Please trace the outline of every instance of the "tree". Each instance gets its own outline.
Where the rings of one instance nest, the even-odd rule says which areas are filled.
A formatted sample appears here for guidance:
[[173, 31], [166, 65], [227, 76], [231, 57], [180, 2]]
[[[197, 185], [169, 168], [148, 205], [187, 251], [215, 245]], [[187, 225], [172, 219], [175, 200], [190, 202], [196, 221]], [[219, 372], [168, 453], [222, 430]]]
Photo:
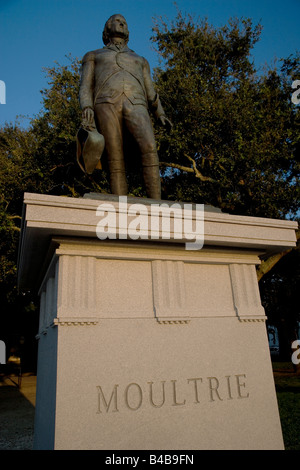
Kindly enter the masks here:
[[[300, 320], [300, 312], [298, 298], [300, 271], [300, 254], [299, 250], [293, 250], [280, 259], [273, 269], [262, 277], [260, 283], [260, 288], [263, 305], [267, 313], [269, 320], [272, 325], [277, 327], [279, 333], [280, 359], [287, 361], [291, 359], [291, 344], [297, 337], [297, 330], [299, 330]], [[300, 372], [299, 366], [297, 371]], [[298, 368], [294, 367], [295, 371]]]
[[[103, 170], [97, 170], [91, 175], [84, 174], [76, 162], [76, 136], [81, 123], [81, 111], [78, 98], [79, 93], [80, 73], [81, 62], [68, 56], [69, 64], [64, 66], [57, 64], [53, 67], [44, 69], [48, 80], [48, 88], [42, 90], [43, 102], [43, 108], [41, 113], [32, 123], [31, 128], [34, 140], [39, 143], [35, 156], [36, 161], [43, 166], [44, 180], [48, 180], [47, 192], [78, 197], [89, 192], [110, 192], [105, 151], [101, 161]], [[129, 177], [129, 184], [132, 194], [138, 196], [143, 194], [138, 170], [135, 174], [133, 170], [136, 165], [135, 159]]]
[[[219, 207], [227, 213], [274, 218], [297, 218], [299, 203], [300, 108], [291, 102], [292, 82], [300, 76], [300, 58], [299, 53], [280, 61], [280, 66], [256, 72], [250, 53], [260, 36], [261, 25], [253, 26], [251, 19], [231, 20], [223, 28], [214, 28], [205, 20], [196, 20], [190, 15], [185, 17], [179, 12], [174, 20], [170, 22], [157, 17], [153, 30], [153, 40], [160, 55], [160, 64], [155, 71], [155, 79], [164, 108], [173, 122], [173, 132], [169, 136], [161, 130], [157, 131], [165, 193], [171, 198], [197, 201]], [[278, 321], [278, 310], [287, 317], [286, 324], [293, 325], [300, 319], [298, 308], [292, 308], [296, 296], [295, 279], [299, 282], [299, 271], [294, 271], [295, 278], [290, 278], [288, 266], [298, 259], [299, 247], [277, 254], [262, 262], [257, 271], [258, 278], [267, 315], [281, 328], [282, 322]], [[289, 301], [283, 296], [289, 291]], [[278, 296], [273, 293], [278, 287]], [[291, 326], [285, 330], [292, 332]]]
[[48, 181], [44, 189], [50, 194], [67, 195], [78, 197], [87, 192], [108, 192], [109, 188], [106, 172], [97, 172], [96, 176], [85, 175], [78, 166], [76, 160], [76, 137], [81, 121], [81, 113], [78, 98], [80, 74], [80, 61], [68, 56], [69, 64], [64, 66], [57, 64], [53, 67], [44, 69], [48, 80], [48, 88], [42, 90], [43, 102], [43, 108], [39, 116], [32, 121], [31, 128], [33, 139], [39, 144], [34, 157], [36, 161], [42, 168], [44, 182]]
[[300, 110], [291, 103], [291, 79], [294, 64], [300, 65], [299, 57], [286, 59], [279, 72], [275, 69], [267, 70], [265, 74], [257, 74], [249, 53], [259, 38], [261, 29], [260, 25], [253, 27], [251, 19], [229, 21], [229, 25], [216, 29], [204, 21], [195, 22], [192, 16], [185, 18], [179, 12], [176, 19], [170, 24], [159, 18], [153, 29], [153, 39], [161, 58], [161, 64], [155, 71], [155, 80], [167, 114], [171, 117], [174, 127], [170, 137], [161, 130], [157, 132], [166, 192], [174, 199], [185, 199], [199, 201], [219, 207], [227, 212], [243, 215], [282, 218], [296, 214], [299, 206], [299, 187], [296, 182], [299, 175], [299, 136]]
[[[232, 20], [223, 28], [212, 28], [206, 20], [196, 21], [190, 16], [184, 18], [180, 12], [170, 25], [158, 18], [154, 26], [152, 39], [161, 57], [161, 65], [155, 70], [154, 78], [167, 114], [173, 120], [172, 134], [166, 134], [162, 128], [155, 128], [161, 164], [163, 197], [172, 200], [200, 202], [219, 207], [226, 212], [242, 215], [295, 219], [299, 205], [299, 108], [291, 102], [291, 82], [300, 76], [299, 56], [291, 56], [281, 62], [280, 68], [273, 67], [258, 73], [253, 66], [250, 53], [260, 36], [261, 26], [253, 26], [250, 19]], [[78, 97], [80, 61], [69, 57], [67, 65], [56, 65], [45, 70], [48, 78], [48, 87], [42, 91], [43, 107], [39, 115], [34, 117], [26, 130], [17, 125], [7, 124], [0, 131], [0, 158], [2, 170], [0, 177], [0, 205], [1, 229], [0, 252], [1, 261], [0, 276], [1, 325], [10, 316], [10, 326], [15, 317], [21, 318], [25, 310], [32, 312], [36, 322], [36, 299], [29, 296], [19, 296], [16, 290], [16, 266], [23, 195], [24, 191], [79, 197], [88, 192], [109, 192], [107, 172], [98, 170], [92, 175], [84, 175], [76, 162], [76, 135], [81, 119]], [[272, 296], [275, 284], [289, 285], [288, 269], [279, 269], [286, 257], [288, 261], [299, 255], [293, 250], [287, 255], [263, 262], [257, 274], [265, 281], [260, 281], [263, 294], [268, 301], [266, 305], [268, 315], [276, 306]], [[130, 194], [137, 196], [144, 195], [138, 174], [132, 173], [129, 180]]]
[[36, 148], [36, 142], [32, 141], [30, 131], [22, 130], [16, 125], [6, 125], [0, 132], [0, 162], [1, 166], [0, 181], [0, 298], [1, 307], [0, 322], [1, 339], [5, 341], [7, 353], [11, 350], [19, 347], [21, 338], [27, 337], [23, 345], [25, 349], [23, 359], [23, 366], [33, 361], [36, 351], [34, 336], [36, 332], [34, 328], [37, 324], [37, 302], [33, 303], [34, 297], [27, 295], [18, 295], [16, 283], [17, 265], [17, 254], [20, 231], [20, 226], [22, 210], [23, 191], [38, 191], [40, 187], [41, 175], [39, 167], [35, 164], [33, 156]]
[[80, 126], [81, 116], [78, 99], [80, 60], [68, 58], [69, 63], [63, 66], [59, 64], [45, 70], [48, 80], [48, 88], [42, 90], [43, 108], [39, 115], [32, 118], [27, 129], [21, 128], [18, 122], [14, 124], [7, 124], [0, 129], [0, 161], [2, 170], [0, 174], [0, 217], [1, 221], [0, 256], [0, 300], [1, 304], [0, 323], [0, 331], [9, 352], [10, 346], [16, 348], [21, 337], [28, 335], [25, 342], [28, 354], [32, 357], [35, 341], [34, 336], [36, 332], [31, 326], [36, 326], [38, 321], [38, 300], [34, 294], [18, 293], [16, 283], [18, 247], [24, 191], [78, 197], [87, 192], [107, 192], [109, 187], [106, 172], [100, 172], [95, 176], [88, 176], [83, 174], [76, 162], [76, 134]]

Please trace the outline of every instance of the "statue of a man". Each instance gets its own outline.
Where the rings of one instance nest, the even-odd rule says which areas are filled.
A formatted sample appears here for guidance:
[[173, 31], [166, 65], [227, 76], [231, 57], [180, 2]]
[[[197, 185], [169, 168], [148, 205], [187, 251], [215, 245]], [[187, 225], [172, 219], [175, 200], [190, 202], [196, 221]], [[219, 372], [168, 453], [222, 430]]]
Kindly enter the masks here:
[[138, 55], [127, 47], [129, 36], [128, 26], [124, 17], [119, 13], [109, 18], [105, 25], [103, 33], [103, 41], [106, 47], [86, 53], [82, 62], [82, 70], [79, 99], [85, 122], [91, 123], [95, 122], [98, 131], [104, 136], [109, 168], [111, 190], [113, 194], [122, 195], [127, 195], [127, 183], [125, 171], [124, 151], [123, 146], [125, 137], [124, 128], [132, 135], [137, 145], [141, 156], [143, 176], [148, 198], [161, 199], [161, 190], [158, 155], [149, 111], [150, 110], [163, 126], [171, 127], [171, 123], [166, 117], [158, 96], [154, 89], [150, 74], [150, 68], [146, 59]]

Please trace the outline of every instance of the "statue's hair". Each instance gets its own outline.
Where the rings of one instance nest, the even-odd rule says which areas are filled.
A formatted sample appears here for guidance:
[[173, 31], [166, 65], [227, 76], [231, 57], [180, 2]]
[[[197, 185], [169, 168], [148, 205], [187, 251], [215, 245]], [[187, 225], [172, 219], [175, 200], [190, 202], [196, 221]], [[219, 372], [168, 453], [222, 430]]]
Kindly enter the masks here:
[[[112, 19], [116, 16], [122, 16], [122, 18], [126, 21], [123, 15], [122, 15], [117, 14], [113, 15], [106, 21], [102, 35], [102, 39], [104, 44], [106, 45], [109, 43], [110, 37], [109, 32]], [[127, 36], [125, 39], [125, 43], [127, 44], [129, 40], [129, 33], [128, 31]], [[127, 25], [127, 22], [126, 23]]]

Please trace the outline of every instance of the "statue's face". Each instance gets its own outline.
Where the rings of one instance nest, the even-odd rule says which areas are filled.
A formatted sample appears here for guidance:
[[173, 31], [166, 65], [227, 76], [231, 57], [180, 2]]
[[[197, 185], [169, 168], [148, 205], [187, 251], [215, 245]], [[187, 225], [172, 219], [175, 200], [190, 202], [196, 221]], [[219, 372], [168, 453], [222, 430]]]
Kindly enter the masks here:
[[109, 29], [109, 36], [112, 37], [118, 37], [127, 38], [128, 36], [128, 27], [127, 23], [125, 19], [122, 15], [113, 15], [110, 20]]

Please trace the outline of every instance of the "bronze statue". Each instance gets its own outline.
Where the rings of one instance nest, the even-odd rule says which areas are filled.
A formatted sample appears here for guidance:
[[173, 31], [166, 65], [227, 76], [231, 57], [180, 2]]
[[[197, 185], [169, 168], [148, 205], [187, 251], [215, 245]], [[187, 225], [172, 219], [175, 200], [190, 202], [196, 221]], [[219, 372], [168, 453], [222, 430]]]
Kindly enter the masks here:
[[161, 189], [158, 157], [151, 119], [149, 113], [149, 109], [163, 126], [171, 127], [171, 124], [165, 114], [158, 96], [154, 89], [150, 74], [150, 68], [146, 59], [138, 55], [127, 47], [129, 36], [128, 26], [124, 17], [118, 13], [109, 18], [105, 25], [103, 33], [103, 40], [105, 47], [89, 52], [83, 57], [80, 90], [79, 97], [82, 110], [82, 118], [91, 141], [98, 140], [91, 137], [98, 131], [104, 137], [110, 175], [110, 186], [113, 194], [122, 195], [127, 195], [127, 183], [125, 171], [124, 151], [125, 129], [131, 134], [137, 144], [141, 158], [143, 175], [147, 196], [156, 199], [161, 199]]

